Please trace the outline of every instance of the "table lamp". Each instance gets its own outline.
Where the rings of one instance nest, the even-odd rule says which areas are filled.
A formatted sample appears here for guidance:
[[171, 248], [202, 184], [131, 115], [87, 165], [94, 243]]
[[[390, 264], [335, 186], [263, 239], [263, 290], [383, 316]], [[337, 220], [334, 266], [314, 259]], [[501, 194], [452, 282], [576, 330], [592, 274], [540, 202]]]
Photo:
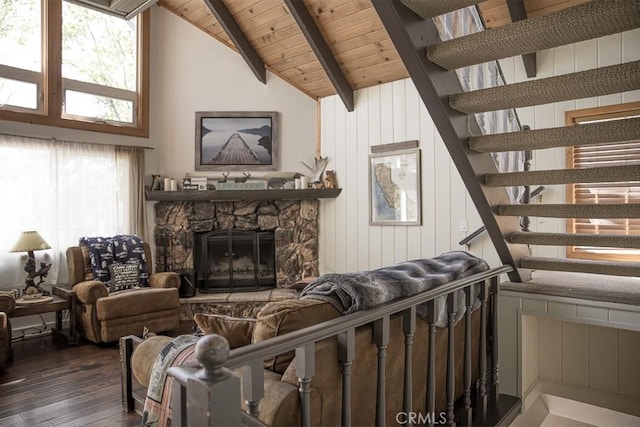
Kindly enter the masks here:
[[[34, 251], [39, 250], [43, 250], [51, 248], [47, 242], [41, 237], [37, 231], [23, 231], [18, 240], [9, 252], [28, 252], [28, 258], [24, 268], [27, 273], [27, 277], [25, 281], [26, 285], [24, 291], [25, 295], [34, 294], [48, 295], [49, 292], [41, 289], [40, 286], [49, 272], [51, 265], [41, 262], [39, 269], [36, 266]], [[36, 283], [36, 277], [38, 280]]]

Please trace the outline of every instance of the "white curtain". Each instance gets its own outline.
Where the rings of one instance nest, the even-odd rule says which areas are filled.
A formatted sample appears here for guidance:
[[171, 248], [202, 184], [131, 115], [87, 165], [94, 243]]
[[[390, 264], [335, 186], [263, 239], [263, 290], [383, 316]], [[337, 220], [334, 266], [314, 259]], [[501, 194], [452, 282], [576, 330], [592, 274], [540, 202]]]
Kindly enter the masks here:
[[[440, 37], [444, 41], [485, 30], [484, 26], [475, 7], [467, 7], [441, 16], [435, 17], [434, 21]], [[465, 92], [498, 86], [505, 84], [498, 62], [492, 61], [485, 63], [466, 67], [456, 70], [462, 86]], [[520, 131], [520, 127], [515, 110], [509, 109], [475, 114], [476, 119], [482, 134], [493, 134]], [[504, 152], [492, 154], [497, 167], [500, 172], [511, 172], [524, 170], [524, 151], [516, 152]], [[524, 190], [522, 187], [509, 187], [508, 192], [513, 203], [517, 203]]]
[[36, 262], [45, 262], [53, 264], [44, 284], [64, 283], [68, 277], [65, 256], [66, 248], [77, 244], [80, 237], [132, 233], [142, 235], [145, 229], [132, 213], [132, 209], [144, 209], [144, 203], [132, 202], [132, 198], [138, 198], [143, 185], [132, 171], [144, 164], [144, 153], [142, 148], [124, 150], [110, 145], [87, 144], [7, 135], [0, 134], [0, 184], [4, 207], [0, 210], [0, 289], [23, 288], [26, 274], [23, 269], [27, 253], [8, 253], [22, 231], [37, 230], [52, 249], [35, 252]]

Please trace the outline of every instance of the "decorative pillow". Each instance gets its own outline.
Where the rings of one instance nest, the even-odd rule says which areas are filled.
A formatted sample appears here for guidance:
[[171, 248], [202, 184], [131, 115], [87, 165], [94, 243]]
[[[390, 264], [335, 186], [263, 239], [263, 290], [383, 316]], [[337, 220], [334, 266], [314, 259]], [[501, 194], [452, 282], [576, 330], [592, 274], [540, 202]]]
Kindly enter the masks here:
[[109, 292], [115, 292], [128, 289], [131, 289], [140, 285], [140, 267], [138, 264], [128, 263], [126, 264], [114, 263], [110, 265], [109, 270], [111, 279], [109, 283]]
[[193, 319], [205, 335], [212, 334], [217, 334], [225, 337], [229, 343], [231, 349], [250, 344], [256, 320], [249, 318], [238, 318], [221, 315], [196, 313]]
[[112, 244], [110, 238], [96, 237], [82, 237], [79, 242], [80, 246], [87, 246], [89, 250], [89, 257], [94, 279], [107, 283], [109, 280], [109, 267], [114, 261], [113, 253], [114, 253]]
[[140, 268], [140, 286], [148, 286], [148, 277], [146, 259], [143, 241], [140, 237], [133, 235], [116, 235], [111, 238], [113, 245], [114, 262], [139, 264]]
[[[256, 343], [326, 321], [340, 316], [340, 312], [332, 305], [323, 301], [307, 299], [289, 299], [281, 301], [269, 302], [261, 309], [258, 315], [251, 342]], [[264, 361], [264, 368], [283, 374], [294, 357], [294, 350]]]

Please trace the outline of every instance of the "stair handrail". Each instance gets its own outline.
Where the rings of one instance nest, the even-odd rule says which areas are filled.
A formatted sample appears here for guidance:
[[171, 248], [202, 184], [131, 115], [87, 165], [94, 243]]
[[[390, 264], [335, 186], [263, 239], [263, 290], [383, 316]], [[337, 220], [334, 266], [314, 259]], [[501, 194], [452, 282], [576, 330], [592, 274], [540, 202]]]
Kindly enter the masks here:
[[[468, 235], [462, 240], [458, 244], [461, 246], [470, 246], [471, 242], [481, 235], [486, 231], [486, 227], [483, 225]], [[545, 190], [545, 186], [539, 186], [529, 194], [529, 199], [533, 198], [540, 194]], [[523, 231], [529, 231], [523, 229]]]

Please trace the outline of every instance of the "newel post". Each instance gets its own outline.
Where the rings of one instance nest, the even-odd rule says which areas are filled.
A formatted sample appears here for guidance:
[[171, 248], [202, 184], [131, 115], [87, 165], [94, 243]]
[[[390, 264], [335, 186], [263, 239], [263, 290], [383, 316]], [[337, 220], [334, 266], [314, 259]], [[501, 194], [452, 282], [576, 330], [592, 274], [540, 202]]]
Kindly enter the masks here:
[[202, 368], [193, 375], [188, 378], [186, 386], [186, 408], [188, 425], [209, 426], [227, 426], [234, 425], [239, 426], [241, 422], [241, 408], [240, 379], [230, 370], [223, 366], [228, 359], [230, 348], [227, 341], [224, 337], [214, 334], [204, 336], [198, 340], [195, 349], [196, 358]]

